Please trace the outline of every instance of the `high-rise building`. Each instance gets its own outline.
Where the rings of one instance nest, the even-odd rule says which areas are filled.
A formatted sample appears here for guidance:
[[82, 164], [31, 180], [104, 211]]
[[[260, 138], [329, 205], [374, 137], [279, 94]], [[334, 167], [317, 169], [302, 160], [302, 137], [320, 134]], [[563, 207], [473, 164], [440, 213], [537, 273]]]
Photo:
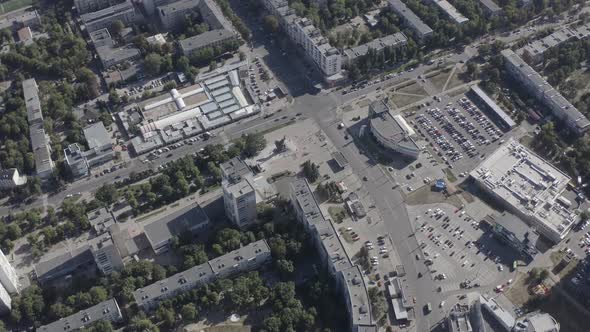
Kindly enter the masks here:
[[14, 294], [19, 292], [18, 287], [18, 276], [15, 270], [0, 249], [0, 282], [7, 292]]
[[256, 222], [256, 193], [252, 183], [253, 183], [252, 173], [249, 167], [240, 159], [236, 157], [221, 165], [222, 175], [222, 184], [224, 196], [224, 204], [227, 217], [237, 226], [241, 228], [247, 227]]

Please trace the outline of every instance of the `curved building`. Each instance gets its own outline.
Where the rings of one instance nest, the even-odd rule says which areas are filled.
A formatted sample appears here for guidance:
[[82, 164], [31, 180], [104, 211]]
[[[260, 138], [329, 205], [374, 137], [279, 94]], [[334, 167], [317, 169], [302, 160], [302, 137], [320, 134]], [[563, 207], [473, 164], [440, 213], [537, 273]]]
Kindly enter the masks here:
[[408, 157], [416, 159], [420, 152], [420, 148], [412, 137], [415, 135], [414, 130], [410, 127], [402, 116], [398, 114], [396, 115], [391, 114], [390, 110], [385, 101], [375, 101], [369, 107], [369, 121], [371, 133], [378, 143], [384, 147]]

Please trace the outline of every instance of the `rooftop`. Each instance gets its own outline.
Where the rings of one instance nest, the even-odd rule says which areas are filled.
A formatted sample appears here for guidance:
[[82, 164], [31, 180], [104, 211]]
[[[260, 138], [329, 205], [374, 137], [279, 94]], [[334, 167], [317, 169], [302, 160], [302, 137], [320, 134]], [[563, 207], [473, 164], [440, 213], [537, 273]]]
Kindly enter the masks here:
[[366, 55], [369, 51], [371, 49], [379, 51], [387, 47], [395, 47], [407, 44], [407, 38], [402, 32], [398, 32], [381, 38], [375, 39], [367, 43], [351, 48], [344, 50], [344, 54], [351, 60], [356, 58], [362, 56]]
[[87, 214], [88, 219], [91, 225], [94, 229], [97, 234], [101, 234], [107, 231], [109, 227], [115, 223], [113, 216], [106, 208], [102, 207], [89, 212]]
[[520, 242], [529, 242], [533, 248], [538, 238], [538, 233], [531, 227], [514, 215], [507, 212], [505, 212], [501, 214], [488, 215], [485, 218], [488, 222], [493, 225], [495, 224], [500, 226], [514, 235], [516, 240]]
[[426, 24], [410, 9], [400, 0], [388, 0], [390, 8], [392, 8], [398, 15], [403, 17], [403, 18], [413, 29], [417, 31], [419, 35], [426, 35], [430, 34], [434, 31]]
[[31, 144], [35, 159], [36, 174], [42, 174], [45, 172], [50, 171], [53, 167], [53, 163], [51, 159], [51, 153], [48, 140], [42, 123], [36, 123], [29, 127], [30, 132]]
[[114, 47], [111, 45], [107, 44], [103, 46], [96, 47], [96, 51], [100, 59], [106, 67], [112, 67], [112, 65], [107, 65], [110, 63], [114, 64], [118, 64], [122, 62], [134, 59], [140, 56], [141, 52], [138, 48], [130, 44], [120, 47]]
[[393, 145], [402, 147], [403, 149], [417, 151], [421, 149], [413, 139], [414, 132], [400, 114], [393, 115], [389, 108], [385, 103], [385, 101], [376, 101], [371, 104], [371, 108], [376, 111], [370, 120], [370, 124], [373, 131], [377, 132], [381, 137], [388, 140]]
[[47, 281], [70, 273], [82, 265], [94, 260], [92, 253], [88, 244], [82, 246], [73, 250], [69, 250], [64, 253], [41, 261], [34, 265], [34, 270], [37, 277], [40, 281]]
[[235, 36], [234, 32], [224, 29], [218, 29], [214, 30], [210, 30], [192, 37], [187, 38], [179, 41], [179, 43], [182, 50], [184, 54], [190, 53], [192, 50], [199, 49], [220, 41], [226, 40]]
[[486, 10], [490, 12], [491, 13], [496, 13], [502, 10], [493, 0], [479, 0], [480, 4], [484, 6]]
[[30, 79], [22, 81], [23, 94], [27, 111], [27, 119], [30, 125], [37, 121], [43, 121], [43, 117], [41, 109], [40, 101], [38, 93], [38, 87], [34, 78]]
[[110, 137], [103, 123], [99, 121], [83, 129], [84, 135], [88, 144], [90, 150], [96, 149], [100, 149], [105, 146], [111, 145]]
[[9, 169], [1, 169], [0, 172], [0, 180], [12, 180], [14, 176], [15, 173], [18, 172], [16, 168], [11, 168]]
[[190, 10], [197, 7], [199, 3], [199, 1], [191, 0], [182, 0], [174, 2], [171, 3], [158, 6], [158, 9], [161, 13], [161, 15], [169, 15], [172, 13], [179, 11], [183, 11]]
[[458, 11], [452, 4], [445, 0], [433, 0], [433, 1], [440, 9], [446, 13], [453, 22], [457, 24], [461, 24], [465, 23], [469, 21], [469, 19], [467, 18]]
[[145, 233], [152, 247], [155, 247], [172, 239], [173, 237], [178, 236], [184, 232], [190, 231], [201, 224], [210, 222], [207, 216], [200, 206], [189, 206], [188, 208], [182, 209], [169, 214], [156, 221], [144, 226]]
[[479, 86], [475, 85], [471, 87], [471, 91], [479, 97], [509, 128], [516, 126], [516, 123], [512, 120], [510, 116], [505, 113], [496, 102], [489, 97]]
[[94, 323], [101, 320], [117, 320], [122, 318], [118, 304], [114, 298], [112, 298], [94, 306], [87, 308], [67, 317], [58, 320], [50, 324], [38, 328], [37, 331], [46, 332], [59, 332], [76, 331], [89, 326]]
[[537, 312], [533, 312], [523, 317], [518, 319], [514, 328], [514, 332], [559, 332], [560, 328], [560, 324], [550, 315], [546, 313]]
[[209, 261], [209, 264], [214, 274], [225, 274], [226, 272], [234, 269], [241, 260], [249, 261], [259, 256], [270, 254], [270, 249], [265, 240], [258, 240], [260, 241], [253, 242], [247, 245]]
[[469, 318], [469, 306], [462, 306], [458, 304], [452, 309], [450, 313], [448, 318], [449, 324], [449, 332], [472, 332], [474, 331], [471, 325]]
[[230, 182], [237, 181], [247, 174], [251, 174], [252, 172], [249, 167], [240, 157], [235, 157], [223, 163], [219, 166], [222, 172], [222, 177]]
[[126, 1], [114, 5], [94, 12], [91, 12], [80, 15], [81, 20], [86, 24], [95, 21], [106, 18], [111, 16], [125, 11], [134, 10], [133, 4], [132, 4], [131, 0], [126, 0]]
[[356, 325], [369, 325], [373, 324], [371, 313], [371, 308], [366, 285], [364, 279], [363, 274], [359, 266], [356, 265], [343, 271], [342, 270], [348, 293], [347, 300], [351, 302], [350, 305], [352, 309], [352, 323]]
[[475, 180], [502, 199], [509, 205], [523, 214], [538, 221], [553, 231], [564, 236], [572, 226], [575, 215], [559, 203], [560, 197], [566, 188], [568, 183], [572, 179], [555, 167], [541, 158], [513, 139], [510, 139], [494, 152], [475, 169], [470, 174]]

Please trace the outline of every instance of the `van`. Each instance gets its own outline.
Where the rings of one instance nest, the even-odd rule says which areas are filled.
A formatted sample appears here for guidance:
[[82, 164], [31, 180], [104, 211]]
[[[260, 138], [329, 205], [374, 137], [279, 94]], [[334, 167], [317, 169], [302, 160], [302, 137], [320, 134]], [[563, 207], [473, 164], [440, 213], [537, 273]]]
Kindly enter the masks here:
[[430, 313], [432, 311], [432, 307], [430, 302], [426, 304], [425, 309], [427, 313]]

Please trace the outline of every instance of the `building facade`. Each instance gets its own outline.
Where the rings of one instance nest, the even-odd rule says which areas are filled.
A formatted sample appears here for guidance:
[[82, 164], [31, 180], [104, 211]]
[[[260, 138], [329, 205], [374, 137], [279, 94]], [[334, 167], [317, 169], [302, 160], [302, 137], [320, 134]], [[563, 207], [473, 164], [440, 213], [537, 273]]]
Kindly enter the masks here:
[[17, 273], [1, 250], [0, 251], [0, 282], [7, 292], [13, 294], [19, 294], [19, 281]]
[[251, 169], [238, 156], [226, 162], [221, 165], [222, 177], [222, 185], [224, 197], [224, 204], [226, 215], [234, 224], [240, 228], [246, 228], [256, 223], [257, 214], [256, 209], [257, 199], [255, 190], [253, 184], [253, 175]]
[[131, 0], [126, 0], [126, 1], [100, 10], [83, 14], [80, 17], [86, 28], [89, 33], [98, 30], [106, 28], [110, 28], [115, 21], [120, 21], [125, 25], [131, 25], [139, 22], [143, 20], [141, 12], [137, 11]]
[[4, 287], [0, 284], [0, 314], [6, 314], [10, 312], [11, 308], [11, 298], [10, 296]]
[[92, 253], [96, 264], [98, 268], [104, 275], [108, 275], [115, 271], [118, 271], [122, 269], [124, 265], [121, 255], [118, 249], [109, 235], [93, 243], [92, 248]]
[[86, 176], [89, 174], [89, 169], [88, 164], [83, 152], [78, 144], [75, 143], [68, 146], [64, 151], [65, 159], [67, 167], [75, 178]]
[[8, 169], [0, 170], [0, 189], [12, 189], [27, 183], [27, 176], [20, 176], [17, 168]]

